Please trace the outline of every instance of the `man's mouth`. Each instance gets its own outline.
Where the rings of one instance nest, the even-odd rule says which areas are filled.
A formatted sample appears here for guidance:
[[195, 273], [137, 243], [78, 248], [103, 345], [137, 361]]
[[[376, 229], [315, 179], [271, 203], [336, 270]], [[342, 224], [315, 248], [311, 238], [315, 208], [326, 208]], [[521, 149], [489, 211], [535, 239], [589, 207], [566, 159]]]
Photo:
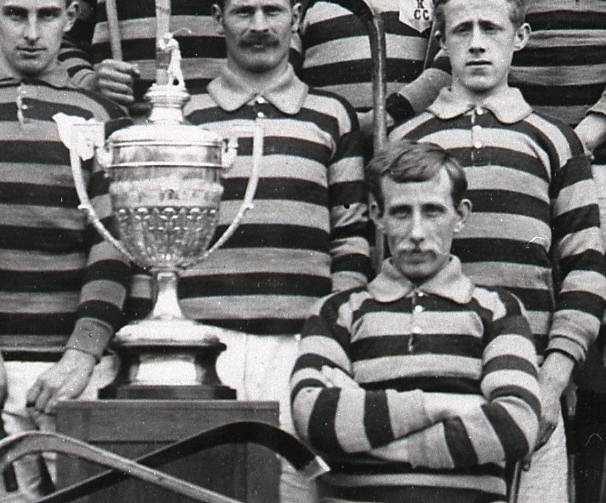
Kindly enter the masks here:
[[41, 54], [44, 50], [43, 48], [35, 47], [18, 47], [17, 50], [19, 53], [26, 57], [36, 57]]
[[482, 60], [474, 60], [466, 63], [466, 66], [471, 67], [480, 67], [489, 66], [491, 65], [490, 61]]
[[411, 250], [406, 250], [401, 253], [410, 261], [415, 262], [424, 262], [430, 256], [431, 252], [426, 250], [416, 249]]
[[241, 45], [244, 47], [258, 49], [262, 49], [274, 47], [279, 43], [273, 38], [269, 37], [255, 38], [246, 39], [242, 40]]

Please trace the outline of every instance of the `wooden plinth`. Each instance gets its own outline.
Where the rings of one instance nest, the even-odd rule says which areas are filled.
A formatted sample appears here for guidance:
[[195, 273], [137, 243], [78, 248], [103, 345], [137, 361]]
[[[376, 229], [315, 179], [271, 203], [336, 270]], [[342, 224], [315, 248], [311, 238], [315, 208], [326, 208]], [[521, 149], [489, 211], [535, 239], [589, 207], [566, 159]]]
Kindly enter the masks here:
[[[278, 427], [278, 404], [274, 402], [242, 402], [227, 400], [100, 400], [96, 401], [68, 401], [60, 403], [57, 409], [57, 431], [132, 459], [204, 430], [234, 421], [262, 421]], [[260, 446], [251, 444], [231, 444], [210, 449], [163, 467], [163, 471], [247, 503], [273, 503], [278, 501], [280, 462], [274, 453]], [[184, 503], [192, 500], [134, 479], [131, 479], [77, 501], [91, 503], [114, 503], [119, 502], [142, 503]], [[103, 468], [75, 458], [60, 455], [58, 461], [59, 486], [64, 487], [103, 471]]]

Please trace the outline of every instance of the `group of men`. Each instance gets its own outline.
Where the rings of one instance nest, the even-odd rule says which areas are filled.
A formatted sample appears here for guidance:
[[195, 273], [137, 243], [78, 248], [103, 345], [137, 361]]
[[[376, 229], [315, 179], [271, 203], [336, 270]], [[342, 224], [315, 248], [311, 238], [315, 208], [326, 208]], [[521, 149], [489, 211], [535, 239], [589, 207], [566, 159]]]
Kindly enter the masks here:
[[[255, 206], [226, 245], [180, 280], [180, 300], [187, 316], [230, 330], [218, 367], [223, 382], [237, 389], [239, 399], [280, 401], [280, 423], [327, 456], [333, 472], [313, 485], [284, 467], [280, 491], [282, 502], [497, 502], [507, 498], [508, 467], [525, 457], [518, 501], [568, 501], [566, 450], [560, 400], [575, 365], [582, 363], [598, 334], [606, 301], [606, 278], [597, 195], [588, 154], [604, 140], [604, 105], [582, 107], [587, 118], [577, 118], [579, 139], [570, 126], [534, 111], [508, 80], [512, 63], [530, 41], [521, 0], [450, 0], [385, 2], [391, 94], [387, 108], [397, 126], [365, 171], [360, 125], [369, 114], [369, 60], [356, 20], [329, 2], [317, 2], [307, 10], [292, 0], [219, 0], [212, 2], [173, 2], [174, 30], [181, 28], [184, 70], [192, 97], [185, 110], [189, 122], [223, 132], [242, 124], [263, 126], [263, 154]], [[8, 392], [2, 415], [7, 433], [48, 426], [58, 400], [88, 395], [113, 378], [115, 361], [105, 353], [111, 336], [124, 320], [123, 312], [141, 312], [152, 303], [149, 277], [132, 271], [122, 257], [89, 228], [79, 210], [66, 151], [51, 118], [57, 111], [108, 122], [126, 117], [123, 107], [141, 103], [141, 90], [152, 78], [154, 11], [130, 1], [118, 2], [124, 60], [111, 57], [105, 2], [99, 2], [92, 43], [94, 68], [62, 41], [79, 15], [76, 0], [0, 0], [0, 56], [3, 141], [0, 174], [0, 336]], [[236, 165], [226, 174], [219, 232], [231, 220], [251, 169], [252, 143], [242, 140]], [[380, 271], [370, 271], [369, 216], [386, 237], [390, 253]], [[39, 458], [17, 466], [22, 499], [40, 495]], [[106, 179], [90, 165], [86, 166], [89, 189], [101, 212], [108, 209]], [[434, 64], [423, 72], [432, 19], [441, 48]], [[343, 85], [331, 85], [331, 76], [343, 76]], [[368, 206], [368, 186], [377, 204]], [[343, 57], [338, 65], [328, 55]]]

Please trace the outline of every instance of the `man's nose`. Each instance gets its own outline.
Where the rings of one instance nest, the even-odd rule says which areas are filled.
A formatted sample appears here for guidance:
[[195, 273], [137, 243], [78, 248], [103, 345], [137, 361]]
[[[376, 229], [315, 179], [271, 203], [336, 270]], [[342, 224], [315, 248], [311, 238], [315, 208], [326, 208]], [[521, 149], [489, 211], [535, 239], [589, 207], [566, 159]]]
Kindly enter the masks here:
[[39, 37], [39, 30], [38, 21], [36, 16], [29, 16], [27, 22], [24, 35], [27, 40], [33, 42], [37, 41]]
[[252, 29], [256, 31], [266, 31], [268, 28], [268, 23], [266, 14], [264, 13], [262, 9], [257, 9], [254, 14], [252, 21]]
[[411, 219], [411, 223], [409, 237], [413, 242], [418, 243], [424, 240], [426, 231], [424, 219], [420, 213], [414, 212]]
[[469, 51], [475, 54], [484, 52], [486, 48], [485, 40], [485, 36], [480, 27], [474, 26], [471, 33], [471, 37], [469, 43]]

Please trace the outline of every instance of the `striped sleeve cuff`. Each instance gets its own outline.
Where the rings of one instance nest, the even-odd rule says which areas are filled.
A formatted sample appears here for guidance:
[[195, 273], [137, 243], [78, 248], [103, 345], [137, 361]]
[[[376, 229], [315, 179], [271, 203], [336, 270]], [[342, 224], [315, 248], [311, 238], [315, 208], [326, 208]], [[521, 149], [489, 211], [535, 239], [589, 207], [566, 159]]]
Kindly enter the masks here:
[[80, 318], [76, 323], [74, 330], [66, 345], [66, 349], [74, 349], [91, 354], [99, 361], [113, 334], [113, 330], [110, 325], [91, 318]]

